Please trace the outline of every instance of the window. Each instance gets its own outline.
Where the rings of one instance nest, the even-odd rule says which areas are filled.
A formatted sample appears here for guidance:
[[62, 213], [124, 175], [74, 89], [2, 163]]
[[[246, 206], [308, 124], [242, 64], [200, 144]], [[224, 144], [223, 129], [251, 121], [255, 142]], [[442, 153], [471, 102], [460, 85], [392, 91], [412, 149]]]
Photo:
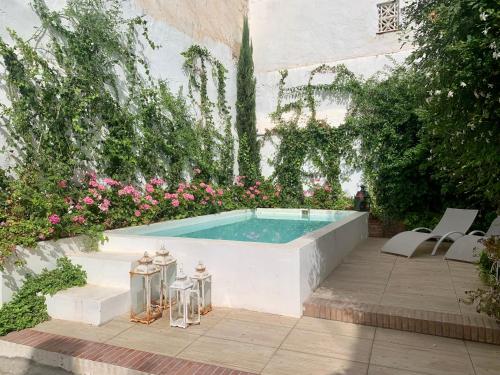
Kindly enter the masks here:
[[378, 33], [392, 32], [399, 30], [399, 10], [398, 1], [392, 1], [388, 2], [377, 4], [378, 12]]

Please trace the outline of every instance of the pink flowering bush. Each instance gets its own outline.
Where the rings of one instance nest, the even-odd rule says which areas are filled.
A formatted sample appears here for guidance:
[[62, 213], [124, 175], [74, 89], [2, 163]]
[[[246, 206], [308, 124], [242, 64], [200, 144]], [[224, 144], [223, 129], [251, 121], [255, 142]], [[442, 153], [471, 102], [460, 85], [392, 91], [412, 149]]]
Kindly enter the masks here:
[[[15, 252], [15, 245], [34, 247], [37, 241], [85, 234], [96, 240], [103, 239], [102, 232], [107, 229], [146, 224], [163, 220], [176, 219], [244, 208], [271, 207], [288, 207], [287, 197], [282, 195], [282, 189], [268, 180], [257, 181], [253, 184], [245, 184], [245, 176], [238, 176], [231, 186], [218, 186], [196, 178], [192, 181], [171, 184], [158, 177], [141, 184], [124, 183], [108, 177], [101, 178], [92, 172], [79, 179], [61, 179], [32, 185], [19, 180], [12, 183], [12, 191], [8, 192], [6, 215], [0, 215], [0, 266], [5, 258]], [[304, 207], [331, 208], [345, 208], [347, 202], [336, 203], [329, 187], [325, 185], [314, 185], [304, 196], [303, 203]]]

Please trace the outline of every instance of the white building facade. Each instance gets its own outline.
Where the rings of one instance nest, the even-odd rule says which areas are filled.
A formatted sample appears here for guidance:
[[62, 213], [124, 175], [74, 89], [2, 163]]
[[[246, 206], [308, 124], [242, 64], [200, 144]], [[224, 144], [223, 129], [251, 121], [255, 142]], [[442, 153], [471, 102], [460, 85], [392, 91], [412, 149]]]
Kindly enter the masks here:
[[[125, 16], [145, 15], [150, 24], [149, 29], [153, 40], [162, 46], [159, 50], [146, 51], [154, 76], [168, 80], [173, 91], [187, 84], [182, 68], [183, 59], [180, 53], [194, 43], [206, 46], [229, 70], [227, 99], [233, 110], [233, 120], [236, 88], [236, 60], [239, 50], [243, 17], [248, 15], [254, 54], [255, 72], [257, 80], [257, 126], [260, 134], [273, 126], [268, 115], [276, 109], [277, 90], [280, 70], [287, 69], [289, 73], [287, 80], [287, 86], [301, 85], [307, 82], [309, 72], [320, 64], [344, 64], [357, 75], [368, 77], [396, 62], [402, 62], [409, 53], [409, 46], [402, 46], [398, 30], [404, 1], [370, 0], [161, 0], [125, 0], [123, 4]], [[7, 27], [16, 30], [20, 36], [28, 38], [39, 23], [27, 0], [0, 0], [0, 36], [9, 41]], [[342, 123], [346, 110], [345, 105], [324, 102], [318, 109], [318, 118], [326, 118], [331, 125], [336, 126]], [[273, 150], [266, 144], [262, 149], [263, 173], [268, 176], [273, 172], [267, 161]], [[351, 196], [356, 190], [359, 180], [357, 175], [342, 185]], [[64, 0], [47, 0], [48, 7], [57, 8], [64, 6]], [[0, 166], [10, 163], [4, 155], [0, 155]], [[0, 101], [5, 101], [4, 93], [0, 91]], [[5, 142], [0, 131], [0, 145]]]

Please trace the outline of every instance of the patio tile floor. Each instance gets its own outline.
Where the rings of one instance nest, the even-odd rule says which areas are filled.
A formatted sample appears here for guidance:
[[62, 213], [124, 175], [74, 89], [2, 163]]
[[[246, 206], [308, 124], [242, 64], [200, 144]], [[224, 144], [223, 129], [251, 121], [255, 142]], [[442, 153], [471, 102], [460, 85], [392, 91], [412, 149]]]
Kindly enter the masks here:
[[444, 260], [443, 256], [448, 246], [444, 243], [439, 250], [437, 256], [430, 255], [435, 242], [424, 243], [412, 258], [403, 257], [381, 253], [380, 249], [388, 239], [370, 238], [354, 249], [334, 271], [323, 282], [306, 303], [305, 315], [313, 317], [365, 324], [379, 327], [400, 329], [420, 333], [425, 333], [492, 343], [500, 344], [500, 326], [492, 319], [475, 311], [475, 307], [464, 303], [465, 292], [483, 286], [477, 274], [476, 266], [472, 264]]
[[[69, 353], [77, 347], [82, 357], [141, 370], [145, 373], [177, 373], [175, 368], [182, 368], [185, 374], [193, 374], [205, 364], [210, 366], [207, 371], [218, 371], [229, 374], [230, 370], [256, 374], [337, 375], [452, 375], [491, 375], [500, 373], [500, 346], [408, 332], [307, 317], [297, 319], [242, 310], [216, 309], [203, 318], [200, 327], [192, 326], [185, 330], [169, 327], [167, 318], [163, 318], [150, 325], [128, 324], [127, 317], [120, 317], [100, 327], [55, 320], [43, 323], [33, 329], [6, 336], [3, 340], [10, 340], [45, 349]], [[41, 334], [55, 336], [51, 341], [37, 335]], [[76, 344], [70, 342], [72, 337], [78, 338]], [[98, 345], [94, 351], [90, 350], [94, 345]]]

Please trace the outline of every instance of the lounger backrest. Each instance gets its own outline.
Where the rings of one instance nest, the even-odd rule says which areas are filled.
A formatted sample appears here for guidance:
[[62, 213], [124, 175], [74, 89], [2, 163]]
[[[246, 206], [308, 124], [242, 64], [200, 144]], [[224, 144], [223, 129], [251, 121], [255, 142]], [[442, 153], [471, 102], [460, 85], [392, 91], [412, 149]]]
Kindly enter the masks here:
[[443, 216], [438, 224], [431, 233], [442, 235], [447, 234], [445, 233], [456, 231], [464, 233], [469, 229], [478, 213], [478, 210], [447, 208]]
[[500, 236], [500, 216], [498, 216], [491, 224], [487, 232], [486, 231], [486, 236]]

